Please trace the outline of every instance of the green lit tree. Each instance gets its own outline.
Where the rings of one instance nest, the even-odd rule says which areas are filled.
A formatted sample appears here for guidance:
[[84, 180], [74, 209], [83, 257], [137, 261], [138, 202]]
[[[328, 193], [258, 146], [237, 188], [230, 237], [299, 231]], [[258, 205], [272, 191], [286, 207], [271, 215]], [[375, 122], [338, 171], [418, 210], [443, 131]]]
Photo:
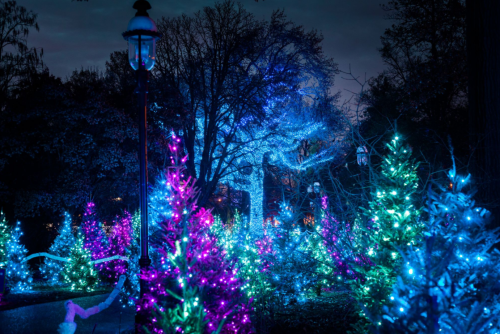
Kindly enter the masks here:
[[7, 245], [11, 237], [11, 231], [8, 225], [4, 214], [3, 212], [4, 211], [0, 212], [0, 268], [2, 268], [6, 266], [7, 260]]
[[246, 282], [242, 288], [248, 298], [254, 298], [254, 306], [259, 307], [271, 295], [274, 290], [270, 283], [270, 279], [269, 264], [266, 260], [266, 255], [273, 250], [266, 247], [267, 238], [257, 240], [248, 233], [243, 223], [241, 214], [236, 211], [233, 223], [224, 225], [219, 217], [215, 217], [214, 223], [211, 227], [211, 232], [217, 236], [219, 245], [223, 248], [226, 253], [228, 258], [233, 262], [237, 271], [237, 276]]
[[64, 268], [62, 274], [65, 283], [71, 284], [71, 290], [74, 290], [90, 292], [94, 290], [99, 281], [97, 272], [94, 268], [94, 265], [90, 251], [84, 247], [84, 238], [82, 234], [79, 234], [73, 247], [71, 248], [70, 253], [69, 261]]
[[316, 261], [315, 272], [318, 277], [316, 285], [316, 294], [320, 295], [323, 288], [325, 288], [332, 284], [332, 280], [334, 279], [333, 275], [336, 268], [331, 255], [328, 250], [325, 244], [325, 240], [323, 236], [322, 226], [317, 226], [313, 232], [309, 237], [307, 246], [308, 248], [308, 252], [315, 261]]
[[415, 194], [418, 190], [418, 177], [416, 171], [418, 164], [411, 157], [411, 149], [403, 143], [402, 139], [396, 134], [392, 140], [386, 144], [389, 151], [382, 161], [380, 172], [375, 175], [374, 191], [368, 208], [363, 208], [365, 222], [359, 230], [358, 240], [369, 261], [356, 265], [358, 276], [351, 284], [354, 296], [361, 305], [359, 312], [361, 320], [353, 327], [359, 332], [366, 332], [367, 318], [381, 314], [382, 307], [391, 303], [389, 297], [403, 262], [399, 250], [405, 250], [409, 247], [417, 244], [423, 225], [418, 220], [422, 210], [415, 205]]
[[[163, 330], [163, 333], [171, 333], [200, 334], [205, 332], [205, 328], [208, 322], [204, 309], [203, 302], [199, 299], [199, 295], [196, 287], [190, 286], [187, 282], [189, 272], [188, 268], [193, 266], [198, 257], [195, 255], [190, 263], [186, 256], [186, 242], [175, 241], [175, 253], [169, 253], [169, 258], [171, 265], [175, 268], [178, 273], [177, 279], [182, 287], [181, 291], [182, 295], [179, 295], [173, 291], [167, 289], [168, 294], [179, 301], [173, 308], [165, 309], [155, 304], [155, 309], [152, 314], [159, 327]], [[188, 234], [186, 226], [186, 221], [184, 221], [184, 227], [182, 235], [182, 239], [187, 238]], [[221, 321], [217, 330], [211, 333], [219, 334], [225, 321]], [[151, 332], [144, 326], [146, 333], [151, 334]]]

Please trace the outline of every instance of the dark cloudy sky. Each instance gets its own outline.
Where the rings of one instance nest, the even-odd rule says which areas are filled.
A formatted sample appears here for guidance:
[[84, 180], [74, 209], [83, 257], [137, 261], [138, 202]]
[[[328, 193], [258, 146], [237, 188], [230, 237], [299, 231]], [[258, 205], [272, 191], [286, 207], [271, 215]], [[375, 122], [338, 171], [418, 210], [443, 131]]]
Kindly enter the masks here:
[[[126, 28], [128, 22], [135, 12], [131, 7], [136, 0], [91, 0], [87, 2], [79, 2], [68, 0], [17, 0], [18, 4], [37, 13], [40, 32], [32, 32], [29, 38], [30, 46], [43, 47], [45, 62], [54, 75], [65, 77], [78, 67], [96, 67], [103, 69], [111, 51], [126, 49], [126, 43], [120, 35]], [[241, 0], [247, 10], [255, 14], [257, 18], [269, 18], [272, 10], [284, 8], [289, 18], [296, 23], [303, 25], [307, 29], [317, 29], [324, 34], [324, 49], [327, 55], [334, 58], [341, 70], [348, 70], [350, 64], [353, 72], [362, 78], [374, 76], [383, 70], [383, 65], [377, 49], [380, 45], [380, 36], [391, 23], [384, 19], [385, 14], [379, 4], [382, 0], [268, 0], [256, 2], [252, 0]], [[194, 13], [204, 6], [212, 5], [216, 0], [149, 0], [153, 8], [149, 14], [155, 21], [162, 16], [168, 17]], [[336, 81], [336, 88], [342, 90], [358, 90], [358, 86], [337, 76]]]

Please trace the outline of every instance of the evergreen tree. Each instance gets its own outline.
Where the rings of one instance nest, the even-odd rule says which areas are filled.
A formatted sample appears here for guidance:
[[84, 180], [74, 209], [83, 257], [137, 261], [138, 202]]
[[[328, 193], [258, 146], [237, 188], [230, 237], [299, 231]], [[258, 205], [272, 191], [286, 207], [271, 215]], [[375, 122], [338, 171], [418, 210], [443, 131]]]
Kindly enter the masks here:
[[[298, 225], [299, 218], [288, 203], [280, 203], [281, 210], [276, 219], [279, 223], [272, 229], [267, 230], [272, 238], [272, 255], [270, 258], [270, 268], [272, 280], [272, 284], [275, 288], [278, 296], [283, 299], [280, 302], [284, 304], [293, 303], [297, 301], [303, 301], [309, 291], [317, 286], [318, 281], [318, 277], [315, 272], [317, 262], [311, 255], [308, 240], [309, 232], [302, 232]], [[269, 242], [264, 239], [261, 247], [268, 247]], [[311, 268], [305, 272], [304, 268]]]
[[323, 236], [324, 232], [322, 226], [316, 226], [314, 231], [309, 237], [307, 241], [308, 243], [308, 250], [312, 258], [316, 261], [315, 266], [315, 272], [318, 277], [315, 289], [317, 294], [320, 295], [323, 288], [328, 287], [332, 282], [332, 278], [335, 278], [334, 274], [336, 267], [330, 254], [326, 246], [325, 240]]
[[71, 284], [71, 290], [91, 292], [95, 289], [99, 281], [97, 272], [94, 268], [94, 264], [92, 262], [92, 257], [90, 251], [84, 247], [84, 238], [82, 234], [79, 234], [75, 243], [70, 251], [69, 262], [67, 262], [62, 273], [65, 283]]
[[[68, 254], [68, 250], [72, 248], [75, 242], [75, 238], [72, 232], [71, 222], [72, 224], [71, 216], [67, 213], [65, 213], [64, 216], [65, 217], [62, 228], [59, 229], [59, 235], [55, 238], [54, 242], [49, 249], [49, 254], [65, 258]], [[60, 261], [54, 260], [47, 257], [46, 256], [44, 264], [40, 266], [40, 271], [43, 276], [48, 279], [50, 283], [55, 284], [62, 282], [61, 279], [61, 273], [64, 268], [64, 263]]]
[[[95, 204], [92, 202], [88, 202], [86, 208], [81, 226], [81, 231], [83, 235], [84, 239], [84, 248], [90, 251], [93, 260], [104, 258], [107, 256], [107, 242], [105, 234], [102, 227], [102, 223], [98, 221], [98, 219], [95, 210]], [[99, 265], [99, 268], [102, 269], [104, 265]]]
[[152, 187], [148, 197], [149, 197], [149, 208], [148, 212], [149, 216], [149, 235], [153, 237], [158, 234], [160, 227], [161, 222], [171, 217], [172, 213], [172, 209], [170, 204], [171, 196], [171, 188], [168, 181], [163, 173], [160, 173], [159, 177], [157, 178], [155, 183]]
[[0, 213], [0, 268], [4, 268], [7, 264], [7, 246], [9, 241], [11, 237], [11, 231], [8, 225], [4, 214], [2, 210]]
[[[359, 237], [362, 248], [360, 252], [367, 253], [369, 261], [374, 265], [357, 265], [357, 271], [360, 276], [352, 282], [352, 287], [355, 297], [362, 306], [359, 312], [362, 319], [366, 319], [366, 316], [380, 315], [383, 306], [390, 304], [389, 296], [403, 262], [398, 250], [404, 250], [413, 245], [417, 245], [417, 237], [421, 234], [422, 225], [418, 220], [421, 210], [415, 206], [414, 196], [418, 186], [418, 178], [416, 172], [417, 165], [411, 157], [411, 149], [403, 144], [397, 133], [392, 140], [386, 144], [389, 151], [382, 161], [380, 173], [375, 178], [375, 191], [369, 204], [369, 208], [363, 211], [368, 223], [359, 231], [363, 233]], [[365, 320], [361, 320], [355, 327], [359, 331], [364, 332]]]
[[491, 229], [487, 226], [491, 221], [489, 211], [476, 206], [473, 197], [475, 192], [469, 188], [470, 176], [465, 177], [458, 175], [454, 166], [448, 173], [449, 184], [438, 185], [438, 192], [430, 191], [430, 200], [428, 207], [430, 218], [425, 224], [426, 241], [422, 248], [414, 247], [404, 254], [406, 264], [401, 272], [391, 297], [394, 301], [394, 305], [385, 307], [383, 318], [373, 319], [379, 332], [386, 333], [465, 333], [469, 334], [496, 333], [500, 331], [500, 252], [492, 247], [500, 241], [500, 229]]
[[[116, 217], [113, 228], [113, 232], [109, 239], [109, 245], [108, 256], [113, 256], [117, 255], [130, 257], [130, 249], [132, 241], [132, 217], [126, 210], [122, 217]], [[127, 262], [123, 260], [113, 260], [104, 263], [103, 273], [105, 273], [106, 278], [112, 282], [116, 282], [120, 275], [124, 274], [127, 270]]]
[[[168, 289], [167, 292], [179, 302], [172, 308], [166, 309], [155, 304], [156, 310], [153, 311], [153, 316], [157, 323], [157, 327], [161, 329], [163, 333], [175, 333], [179, 332], [189, 334], [199, 334], [204, 332], [208, 321], [204, 310], [203, 303], [198, 297], [197, 288], [184, 283], [189, 280], [189, 267], [192, 267], [199, 256], [194, 256], [192, 262], [188, 262], [186, 247], [186, 242], [181, 243], [177, 240], [175, 243], [175, 252], [169, 254], [169, 260], [173, 267], [175, 272], [178, 272], [177, 279], [182, 288], [182, 292], [181, 296]], [[215, 334], [219, 333], [225, 321], [224, 319], [219, 325], [216, 331], [211, 332]], [[188, 236], [186, 225], [185, 223], [182, 238], [187, 238]], [[147, 334], [152, 334], [147, 328], [144, 328]]]
[[138, 210], [133, 216], [131, 220], [131, 235], [130, 246], [128, 251], [129, 257], [128, 268], [126, 272], [127, 279], [121, 292], [120, 301], [123, 305], [131, 306], [135, 305], [135, 300], [139, 299], [140, 284], [139, 280], [140, 268], [139, 264], [140, 252], [140, 232], [141, 226], [140, 213]]
[[9, 241], [7, 244], [7, 264], [6, 273], [7, 284], [11, 287], [12, 291], [19, 292], [31, 290], [32, 274], [26, 261], [24, 261], [28, 252], [24, 245], [20, 243], [20, 237], [24, 234], [21, 230], [20, 222], [19, 221], [13, 230]]
[[216, 216], [210, 230], [217, 238], [219, 246], [223, 248], [226, 258], [232, 261], [237, 271], [237, 277], [246, 283], [241, 288], [246, 294], [247, 298], [253, 298], [253, 304], [256, 308], [256, 312], [263, 312], [269, 297], [275, 290], [270, 283], [270, 266], [269, 259], [273, 252], [272, 247], [272, 241], [268, 236], [261, 239], [256, 239], [252, 236], [248, 232], [243, 223], [241, 214], [236, 211], [233, 223], [224, 225], [219, 217]]
[[[241, 289], [243, 282], [236, 277], [236, 272], [230, 261], [226, 258], [222, 248], [217, 245], [217, 238], [209, 233], [209, 229], [213, 222], [213, 216], [203, 208], [197, 209], [196, 202], [199, 192], [194, 186], [194, 181], [191, 177], [187, 177], [185, 169], [175, 155], [179, 147], [169, 146], [172, 153], [172, 165], [167, 172], [167, 179], [172, 189], [170, 199], [170, 204], [172, 208], [172, 215], [161, 223], [162, 240], [156, 244], [157, 250], [163, 257], [161, 267], [152, 268], [149, 272], [143, 272], [142, 277], [149, 282], [148, 292], [137, 306], [138, 310], [146, 316], [150, 317], [155, 302], [165, 309], [170, 309], [180, 302], [165, 291], [169, 289], [178, 295], [182, 294], [183, 284], [199, 291], [208, 322], [204, 331], [212, 332], [218, 328], [223, 321], [222, 333], [248, 333], [252, 331], [252, 326], [250, 318], [251, 306], [251, 301], [247, 301]], [[186, 281], [178, 282], [178, 273], [176, 269], [168, 259], [168, 254], [174, 252], [176, 241], [185, 243], [186, 257], [189, 266]], [[152, 320], [147, 326], [149, 330], [160, 330], [156, 321]], [[187, 236], [183, 236], [184, 228], [187, 228]]]

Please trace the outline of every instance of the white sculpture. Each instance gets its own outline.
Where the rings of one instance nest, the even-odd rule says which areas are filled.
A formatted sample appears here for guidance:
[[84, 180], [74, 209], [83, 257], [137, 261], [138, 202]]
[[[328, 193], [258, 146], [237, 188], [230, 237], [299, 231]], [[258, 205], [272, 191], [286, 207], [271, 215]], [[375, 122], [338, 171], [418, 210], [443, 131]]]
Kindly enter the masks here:
[[69, 300], [65, 303], [65, 307], [67, 311], [66, 316], [64, 322], [59, 325], [58, 332], [60, 334], [74, 334], [76, 330], [77, 325], [74, 321], [75, 315], [78, 314], [82, 319], [86, 319], [92, 315], [96, 314], [109, 307], [120, 291], [126, 278], [126, 275], [121, 275], [118, 282], [116, 286], [112, 292], [108, 297], [105, 302], [101, 303], [98, 305], [85, 310], [83, 308]]

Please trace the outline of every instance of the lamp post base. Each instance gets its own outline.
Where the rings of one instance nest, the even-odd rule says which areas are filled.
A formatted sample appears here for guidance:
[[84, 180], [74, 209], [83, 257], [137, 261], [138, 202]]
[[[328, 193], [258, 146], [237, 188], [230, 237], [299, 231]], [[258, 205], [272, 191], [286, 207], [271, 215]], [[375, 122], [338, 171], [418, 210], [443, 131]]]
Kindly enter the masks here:
[[[141, 302], [144, 296], [144, 295], [148, 288], [148, 281], [141, 278], [140, 281], [140, 298], [139, 303], [136, 307], [135, 324], [135, 334], [141, 334], [145, 333], [143, 326], [147, 326], [146, 325], [149, 319], [148, 318], [148, 313], [143, 308], [144, 305]], [[142, 257], [139, 260], [140, 270], [141, 268], [141, 273], [149, 272], [148, 271], [152, 261], [149, 257], [146, 258]]]

